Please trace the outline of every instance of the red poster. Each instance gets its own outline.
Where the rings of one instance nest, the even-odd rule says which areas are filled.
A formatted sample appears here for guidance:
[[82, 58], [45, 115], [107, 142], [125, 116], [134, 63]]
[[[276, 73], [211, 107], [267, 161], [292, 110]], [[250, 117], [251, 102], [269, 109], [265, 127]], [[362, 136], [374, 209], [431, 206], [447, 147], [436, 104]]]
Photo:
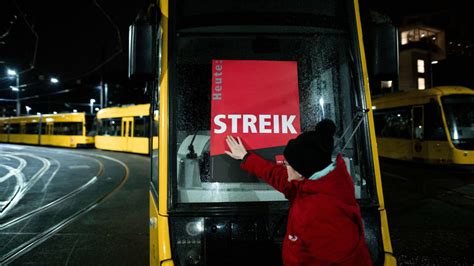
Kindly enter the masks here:
[[300, 120], [298, 86], [297, 62], [289, 61], [231, 60], [213, 60], [212, 67], [212, 82], [211, 133], [210, 148], [211, 156], [221, 156], [227, 148], [225, 140], [227, 135], [240, 136], [248, 150], [257, 150], [285, 146], [289, 139], [295, 138], [300, 132]]

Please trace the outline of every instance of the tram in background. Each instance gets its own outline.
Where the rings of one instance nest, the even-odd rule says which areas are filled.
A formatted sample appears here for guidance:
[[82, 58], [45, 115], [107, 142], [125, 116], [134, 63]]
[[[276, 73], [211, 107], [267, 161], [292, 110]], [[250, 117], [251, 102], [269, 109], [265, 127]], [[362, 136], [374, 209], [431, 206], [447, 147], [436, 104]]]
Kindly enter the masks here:
[[[158, 144], [157, 127], [152, 127], [153, 132], [150, 132], [150, 104], [142, 104], [119, 107], [114, 107], [101, 109], [97, 114], [95, 124], [96, 129], [95, 146], [98, 149], [130, 152], [134, 153], [149, 154], [149, 135], [153, 134], [152, 144], [155, 148]], [[152, 118], [157, 120], [158, 116], [156, 112]]]
[[435, 164], [461, 166], [466, 166], [467, 169], [474, 170], [474, 91], [468, 88], [448, 86], [416, 91], [395, 93], [374, 98], [373, 102], [375, 125], [379, 156], [392, 159], [421, 162], [429, 164]]
[[[190, 0], [176, 1], [161, 0], [158, 8], [148, 8], [146, 14], [141, 14], [130, 28], [130, 51], [129, 74], [131, 78], [145, 82], [152, 92], [151, 113], [159, 112], [159, 138], [159, 149], [153, 149], [150, 186], [150, 265], [281, 265], [281, 246], [284, 237], [289, 204], [282, 195], [255, 179], [244, 181], [234, 178], [238, 170], [210, 155], [213, 64], [213, 60], [289, 61], [297, 63], [297, 88], [300, 96], [297, 104], [301, 118], [301, 131], [310, 130], [321, 118], [331, 118], [336, 122], [339, 131], [353, 127], [354, 138], [344, 137], [347, 146], [343, 154], [354, 180], [357, 197], [363, 216], [366, 239], [375, 265], [395, 265], [384, 204], [371, 106], [358, 1], [262, 1], [258, 0], [249, 2], [212, 0], [196, 3]], [[217, 167], [228, 170], [218, 177], [211, 171]], [[115, 121], [123, 128], [114, 130], [118, 134], [130, 125]], [[248, 95], [242, 95], [242, 103], [246, 102]], [[221, 181], [209, 181], [211, 175]]]
[[93, 146], [94, 138], [92, 128], [92, 117], [83, 113], [69, 113], [65, 114], [51, 114], [27, 116], [20, 117], [0, 118], [0, 142], [51, 146], [68, 147], [72, 148]]

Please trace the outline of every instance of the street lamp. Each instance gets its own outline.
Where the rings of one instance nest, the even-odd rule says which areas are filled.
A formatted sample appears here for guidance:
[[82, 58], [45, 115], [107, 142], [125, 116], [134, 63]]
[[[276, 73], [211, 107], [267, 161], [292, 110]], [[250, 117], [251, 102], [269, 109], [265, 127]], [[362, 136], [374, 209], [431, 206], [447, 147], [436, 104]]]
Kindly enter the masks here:
[[29, 113], [32, 108], [28, 106], [25, 106], [25, 107], [27, 114], [28, 116], [29, 114]]
[[10, 76], [15, 76], [16, 78], [16, 88], [15, 88], [11, 86], [12, 90], [17, 92], [16, 109], [17, 116], [20, 116], [21, 112], [20, 95], [20, 88], [19, 79], [19, 75], [15, 70], [7, 69], [7, 75]]
[[95, 99], [90, 99], [90, 113], [93, 114], [93, 109], [94, 103], [97, 101]]
[[51, 79], [50, 77], [50, 82], [54, 84], [58, 83], [60, 81], [56, 78], [52, 77]]

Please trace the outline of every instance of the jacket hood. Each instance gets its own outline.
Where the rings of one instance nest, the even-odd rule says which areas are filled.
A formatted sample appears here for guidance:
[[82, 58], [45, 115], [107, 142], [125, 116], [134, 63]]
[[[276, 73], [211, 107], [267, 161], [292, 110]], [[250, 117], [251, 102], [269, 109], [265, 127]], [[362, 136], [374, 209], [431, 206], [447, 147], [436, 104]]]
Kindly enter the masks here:
[[345, 163], [343, 157], [339, 154], [336, 160], [336, 167], [330, 172], [326, 175], [316, 180], [312, 180], [306, 179], [300, 184], [299, 189], [302, 194], [322, 194], [336, 198], [342, 201], [346, 204], [351, 205], [358, 205], [355, 199], [355, 195], [354, 184], [352, 178], [349, 174]]

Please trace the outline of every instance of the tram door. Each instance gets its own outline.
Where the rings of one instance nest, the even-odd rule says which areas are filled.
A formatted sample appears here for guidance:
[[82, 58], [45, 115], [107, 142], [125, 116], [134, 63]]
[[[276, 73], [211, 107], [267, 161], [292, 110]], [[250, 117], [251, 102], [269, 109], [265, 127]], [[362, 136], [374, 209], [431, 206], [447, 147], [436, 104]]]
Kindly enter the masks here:
[[424, 114], [423, 106], [414, 106], [412, 109], [412, 145], [412, 149], [413, 159], [423, 161], [426, 157], [426, 148], [424, 144], [424, 125], [423, 116], [424, 118], [423, 112]]
[[123, 147], [125, 151], [132, 151], [133, 145], [133, 134], [133, 117], [124, 117], [122, 120], [122, 126], [123, 132], [122, 136], [124, 139], [124, 147]]
[[47, 124], [46, 127], [46, 135], [53, 135], [53, 128], [54, 124]]
[[53, 143], [53, 137], [52, 137], [54, 132], [53, 131], [54, 125], [53, 123], [49, 123], [45, 125], [45, 133], [42, 137], [42, 144], [45, 145], [52, 145]]

